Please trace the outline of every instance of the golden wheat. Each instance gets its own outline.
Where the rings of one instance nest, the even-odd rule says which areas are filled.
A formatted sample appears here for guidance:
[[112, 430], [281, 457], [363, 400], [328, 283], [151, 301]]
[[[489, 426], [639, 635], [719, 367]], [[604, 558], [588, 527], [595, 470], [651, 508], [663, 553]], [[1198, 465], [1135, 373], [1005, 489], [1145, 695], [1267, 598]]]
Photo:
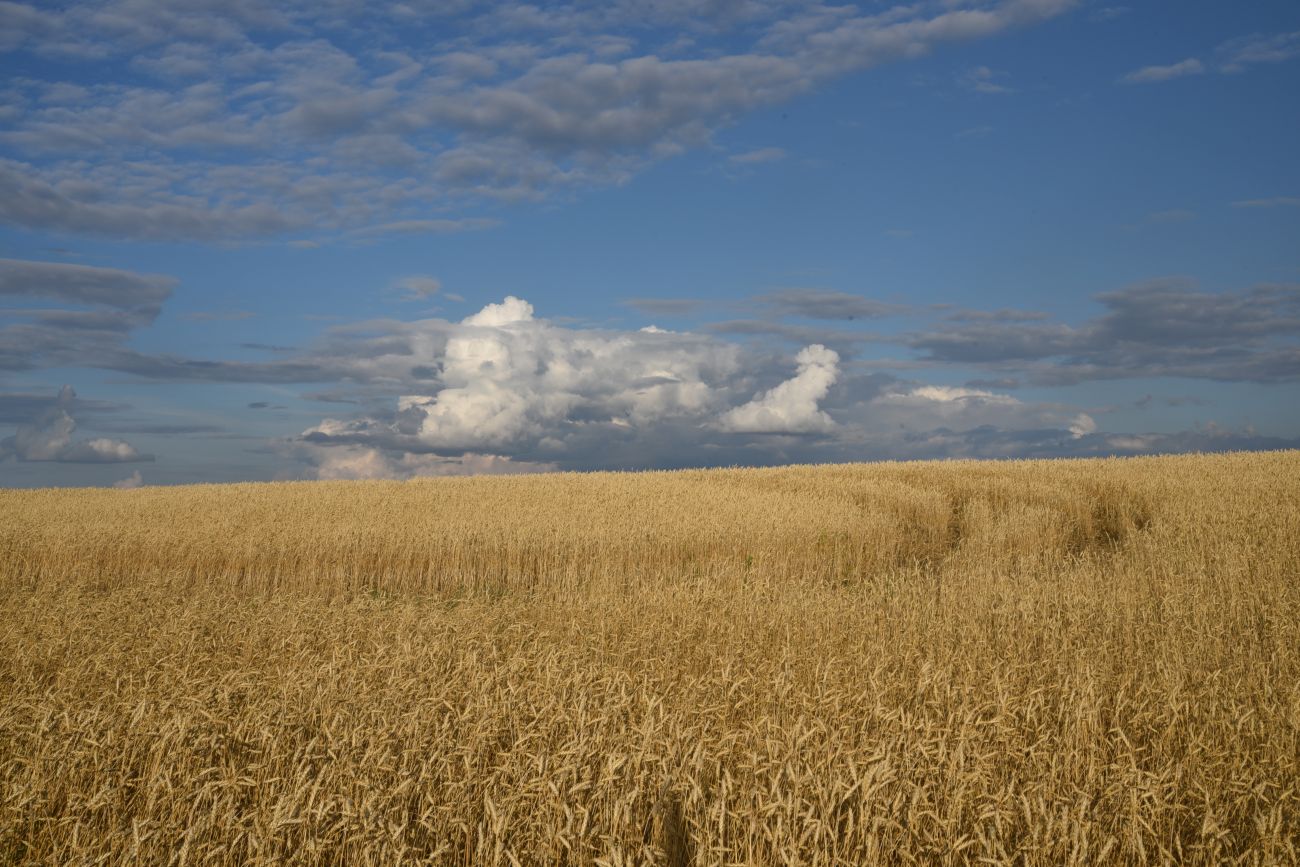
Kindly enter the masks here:
[[1300, 848], [1300, 452], [1119, 460], [908, 464], [384, 482], [258, 484], [147, 489], [0, 492], [0, 863], [606, 864], [1295, 864]]

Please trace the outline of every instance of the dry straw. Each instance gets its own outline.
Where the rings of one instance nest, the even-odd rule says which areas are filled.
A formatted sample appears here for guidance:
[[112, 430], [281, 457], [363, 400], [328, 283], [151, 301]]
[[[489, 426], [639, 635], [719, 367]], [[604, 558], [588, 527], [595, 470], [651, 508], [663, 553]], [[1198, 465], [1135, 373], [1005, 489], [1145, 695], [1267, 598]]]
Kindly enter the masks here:
[[0, 862], [24, 864], [966, 864], [1297, 863], [1300, 841], [1300, 452], [1097, 461], [907, 464], [365, 483], [308, 483], [0, 493]]

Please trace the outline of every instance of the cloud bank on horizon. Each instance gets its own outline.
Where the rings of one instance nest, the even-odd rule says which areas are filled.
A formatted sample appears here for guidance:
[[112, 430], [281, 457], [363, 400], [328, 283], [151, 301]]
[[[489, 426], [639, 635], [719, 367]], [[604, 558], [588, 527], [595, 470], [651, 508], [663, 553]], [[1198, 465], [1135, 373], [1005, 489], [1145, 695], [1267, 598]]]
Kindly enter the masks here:
[[379, 3], [70, 0], [50, 3], [0, 2], [0, 389], [0, 484], [139, 484], [253, 478], [360, 478], [907, 458], [1093, 455], [1300, 446], [1300, 125], [1288, 103], [1300, 81], [1300, 11], [1281, 1], [1238, 10], [1207, 3], [1196, 23], [1174, 32], [1160, 23], [1184, 5], [1107, 6], [1085, 0], [930, 0], [904, 5], [776, 0]]

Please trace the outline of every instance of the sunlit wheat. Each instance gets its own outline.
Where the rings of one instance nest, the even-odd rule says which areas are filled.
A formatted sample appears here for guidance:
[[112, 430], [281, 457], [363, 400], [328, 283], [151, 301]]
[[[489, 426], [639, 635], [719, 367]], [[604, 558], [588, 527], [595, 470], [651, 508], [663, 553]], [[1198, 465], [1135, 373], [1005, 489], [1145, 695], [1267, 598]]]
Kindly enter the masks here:
[[903, 464], [384, 482], [292, 483], [107, 490], [0, 492], [0, 862], [24, 864], [282, 863], [589, 864], [1293, 864], [1300, 860], [1300, 452], [1119, 460]]

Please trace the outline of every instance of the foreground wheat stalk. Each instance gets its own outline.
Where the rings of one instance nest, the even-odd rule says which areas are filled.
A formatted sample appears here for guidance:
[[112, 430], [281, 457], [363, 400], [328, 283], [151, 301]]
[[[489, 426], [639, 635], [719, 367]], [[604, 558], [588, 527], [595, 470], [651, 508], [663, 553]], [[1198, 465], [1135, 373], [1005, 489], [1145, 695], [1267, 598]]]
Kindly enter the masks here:
[[378, 483], [326, 483], [0, 493], [0, 863], [663, 864], [1297, 864], [1300, 845], [1300, 453], [1104, 461], [911, 464]]

